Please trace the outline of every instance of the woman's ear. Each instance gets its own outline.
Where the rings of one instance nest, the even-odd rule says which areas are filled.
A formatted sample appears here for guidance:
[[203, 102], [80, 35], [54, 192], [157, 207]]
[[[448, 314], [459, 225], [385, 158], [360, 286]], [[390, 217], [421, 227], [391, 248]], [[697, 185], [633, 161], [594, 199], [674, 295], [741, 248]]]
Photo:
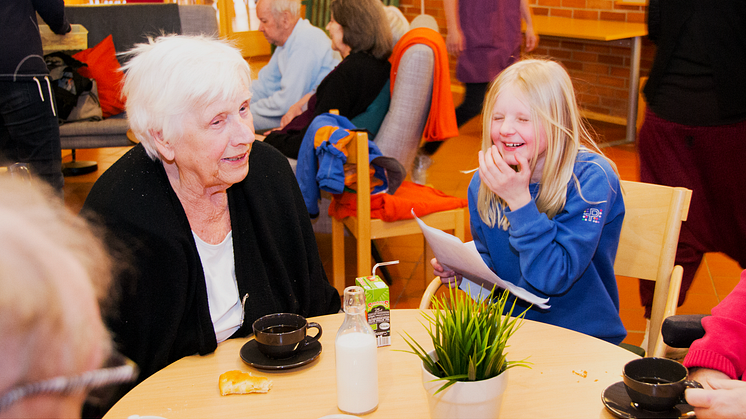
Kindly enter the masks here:
[[169, 162], [173, 161], [174, 157], [174, 153], [173, 144], [169, 141], [164, 138], [162, 131], [157, 131], [150, 129], [149, 133], [153, 139], [154, 143], [156, 149], [164, 160]]

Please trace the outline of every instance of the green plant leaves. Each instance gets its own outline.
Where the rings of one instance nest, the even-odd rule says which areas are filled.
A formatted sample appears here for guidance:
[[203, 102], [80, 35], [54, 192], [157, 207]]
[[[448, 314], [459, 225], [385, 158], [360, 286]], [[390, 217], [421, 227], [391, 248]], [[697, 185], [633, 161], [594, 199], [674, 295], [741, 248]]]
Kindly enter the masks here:
[[517, 366], [529, 367], [527, 360], [515, 361], [507, 361], [508, 340], [521, 326], [527, 310], [515, 317], [511, 317], [515, 306], [515, 300], [509, 310], [505, 310], [509, 296], [508, 290], [503, 291], [497, 299], [480, 301], [473, 299], [467, 294], [449, 288], [449, 293], [441, 297], [433, 296], [431, 304], [433, 309], [432, 314], [423, 312], [423, 316], [428, 324], [423, 324], [428, 330], [438, 361], [434, 362], [420, 344], [407, 333], [404, 339], [412, 351], [405, 351], [417, 355], [432, 374], [447, 381], [436, 393], [442, 391], [458, 381], [475, 381], [488, 379], [496, 376], [508, 369]]

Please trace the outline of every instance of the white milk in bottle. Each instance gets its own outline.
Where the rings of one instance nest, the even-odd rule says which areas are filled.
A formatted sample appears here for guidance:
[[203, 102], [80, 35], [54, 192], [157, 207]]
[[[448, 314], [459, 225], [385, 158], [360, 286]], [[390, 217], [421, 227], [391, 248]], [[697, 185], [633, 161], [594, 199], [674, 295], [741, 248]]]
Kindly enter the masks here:
[[343, 302], [345, 314], [345, 319], [337, 334], [335, 342], [336, 362], [337, 392], [338, 408], [345, 412], [353, 414], [362, 414], [374, 410], [378, 404], [378, 381], [377, 348], [375, 334], [367, 322], [365, 315], [365, 309], [364, 290], [358, 286], [353, 286], [345, 289]]

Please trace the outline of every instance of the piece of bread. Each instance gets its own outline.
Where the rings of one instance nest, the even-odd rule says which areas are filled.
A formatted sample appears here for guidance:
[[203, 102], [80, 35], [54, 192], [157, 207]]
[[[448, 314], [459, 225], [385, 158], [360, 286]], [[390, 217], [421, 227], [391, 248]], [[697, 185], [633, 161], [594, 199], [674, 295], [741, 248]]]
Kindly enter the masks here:
[[254, 376], [248, 373], [236, 370], [226, 372], [220, 375], [219, 380], [220, 395], [257, 393], [267, 393], [270, 389], [272, 385], [272, 381], [266, 377], [258, 376]]

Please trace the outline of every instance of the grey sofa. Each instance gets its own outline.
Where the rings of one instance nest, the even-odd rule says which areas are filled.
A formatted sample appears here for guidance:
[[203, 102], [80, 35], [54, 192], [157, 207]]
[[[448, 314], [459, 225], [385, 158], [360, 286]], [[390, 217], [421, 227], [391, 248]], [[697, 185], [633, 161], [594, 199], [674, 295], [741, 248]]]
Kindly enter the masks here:
[[[88, 44], [91, 48], [111, 34], [114, 42], [117, 53], [125, 52], [137, 43], [147, 42], [147, 36], [155, 36], [165, 33], [218, 35], [218, 24], [215, 11], [212, 7], [201, 5], [180, 5], [170, 4], [132, 4], [81, 6], [66, 6], [66, 16], [71, 24], [82, 24], [88, 31]], [[61, 144], [63, 149], [74, 149], [127, 146], [135, 144], [125, 135], [129, 128], [125, 113], [99, 121], [66, 123], [60, 126]], [[124, 58], [118, 57], [121, 64]]]

